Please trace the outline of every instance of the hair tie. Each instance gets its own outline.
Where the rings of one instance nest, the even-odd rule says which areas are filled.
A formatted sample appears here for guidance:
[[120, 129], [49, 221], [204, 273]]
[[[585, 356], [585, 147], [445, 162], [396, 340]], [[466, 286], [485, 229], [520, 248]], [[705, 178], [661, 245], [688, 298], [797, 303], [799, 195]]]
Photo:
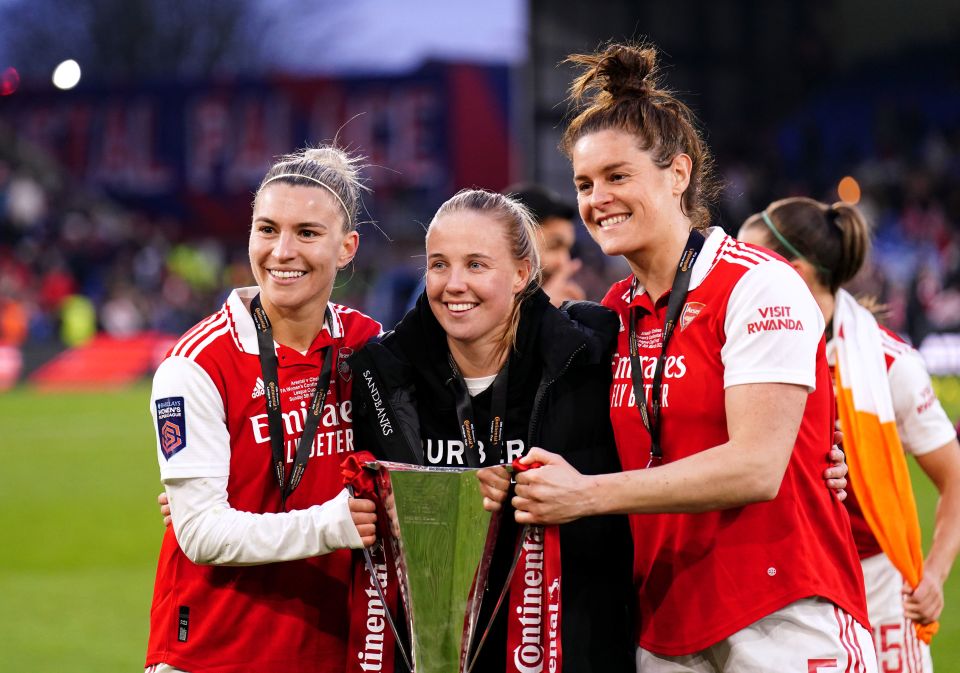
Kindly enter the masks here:
[[825, 214], [827, 219], [828, 223], [836, 227], [839, 227], [838, 222], [838, 218], [840, 215], [839, 211], [832, 205], [828, 207], [828, 208]]
[[773, 222], [766, 210], [761, 213], [762, 220], [777, 239], [794, 257], [801, 259], [811, 265], [818, 270], [825, 274], [829, 274], [830, 270], [822, 266], [811, 261], [808, 257], [804, 255], [782, 235]]
[[352, 224], [352, 218], [343, 200], [333, 188], [318, 179], [304, 175], [292, 173], [281, 173], [270, 178], [261, 185], [260, 190], [268, 184], [276, 180], [283, 178], [298, 178], [307, 180], [315, 183], [325, 189], [333, 195], [342, 207], [346, 215], [348, 225]]

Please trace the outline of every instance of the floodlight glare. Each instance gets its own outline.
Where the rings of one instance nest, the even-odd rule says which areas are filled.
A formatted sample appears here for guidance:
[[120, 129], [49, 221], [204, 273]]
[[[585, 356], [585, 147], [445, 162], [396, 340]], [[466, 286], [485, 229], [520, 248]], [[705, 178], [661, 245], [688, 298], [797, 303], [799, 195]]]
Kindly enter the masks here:
[[69, 59], [59, 64], [53, 72], [52, 79], [54, 86], [62, 90], [66, 90], [71, 89], [77, 85], [81, 76], [81, 70], [79, 65], [74, 59]]

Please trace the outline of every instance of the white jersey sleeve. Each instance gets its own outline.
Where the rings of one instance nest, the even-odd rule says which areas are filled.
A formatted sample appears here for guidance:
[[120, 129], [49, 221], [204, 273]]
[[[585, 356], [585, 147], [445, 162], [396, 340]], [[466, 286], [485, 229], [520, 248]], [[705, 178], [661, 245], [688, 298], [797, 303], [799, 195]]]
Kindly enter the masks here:
[[157, 440], [157, 454], [162, 480], [190, 477], [225, 477], [229, 475], [230, 457], [230, 442], [222, 397], [207, 372], [193, 360], [175, 356], [167, 359], [160, 365], [154, 377], [151, 398], [151, 409]]
[[956, 436], [956, 431], [934, 393], [929, 375], [919, 354], [912, 349], [904, 349], [896, 358], [888, 369], [888, 377], [898, 433], [905, 451], [914, 455], [923, 455], [941, 447]]
[[362, 543], [348, 508], [348, 493], [344, 489], [335, 499], [305, 509], [279, 513], [255, 513], [238, 511], [229, 506], [227, 496], [227, 477], [171, 479], [164, 481], [170, 504], [172, 523], [178, 543], [186, 556], [195, 563], [232, 566], [253, 565], [300, 559], [325, 554], [337, 549], [362, 547]]
[[779, 261], [765, 261], [753, 267], [740, 278], [729, 297], [724, 326], [726, 338], [721, 350], [721, 358], [724, 365], [724, 387], [754, 383], [786, 383], [806, 386], [812, 392], [815, 388], [817, 350], [824, 328], [824, 320], [818, 306], [800, 276], [788, 265]]

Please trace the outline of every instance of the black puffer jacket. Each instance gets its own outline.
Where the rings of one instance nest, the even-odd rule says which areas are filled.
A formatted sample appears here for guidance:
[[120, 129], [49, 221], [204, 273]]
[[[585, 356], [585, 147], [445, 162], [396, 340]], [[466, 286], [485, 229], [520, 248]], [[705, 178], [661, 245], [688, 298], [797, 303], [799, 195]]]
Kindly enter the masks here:
[[[568, 303], [562, 311], [551, 306], [545, 294], [539, 292], [522, 306], [516, 350], [510, 355], [505, 436], [513, 449], [537, 446], [559, 453], [581, 473], [606, 473], [620, 470], [609, 417], [610, 356], [617, 335], [618, 320], [612, 311], [591, 302]], [[457, 455], [444, 449], [461, 440], [454, 397], [448, 382], [452, 376], [445, 335], [423, 296], [391, 333], [354, 354], [349, 361], [354, 374], [354, 417], [355, 445], [387, 460], [424, 464], [458, 464]], [[630, 611], [633, 592], [631, 585], [632, 546], [626, 516], [607, 516], [585, 519], [561, 526], [563, 672], [568, 673], [635, 671]], [[505, 633], [502, 607], [498, 622], [481, 655], [477, 670], [504, 670]], [[512, 557], [516, 529], [507, 516], [489, 580], [492, 587], [500, 587]], [[489, 427], [489, 390], [473, 398], [477, 428]], [[496, 464], [507, 456], [486, 456], [485, 464]]]

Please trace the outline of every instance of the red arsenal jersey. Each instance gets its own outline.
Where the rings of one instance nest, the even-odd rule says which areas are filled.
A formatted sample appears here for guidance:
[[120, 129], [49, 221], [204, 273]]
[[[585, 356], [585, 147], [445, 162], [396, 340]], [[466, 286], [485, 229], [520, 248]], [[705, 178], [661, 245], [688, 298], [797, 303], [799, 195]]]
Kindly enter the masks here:
[[[818, 595], [835, 603], [867, 626], [863, 581], [844, 507], [826, 487], [822, 478], [832, 441], [834, 404], [824, 349], [822, 315], [804, 283], [791, 267], [766, 251], [736, 241], [718, 229], [712, 229], [694, 266], [689, 294], [667, 349], [662, 390], [661, 442], [666, 463], [728, 442], [724, 392], [729, 386], [773, 382], [803, 385], [810, 391], [798, 437], [777, 497], [772, 501], [707, 513], [639, 515], [630, 516], [635, 548], [635, 582], [638, 594], [638, 642], [643, 648], [667, 656], [695, 653], [720, 641], [761, 618], [801, 598]], [[612, 364], [611, 417], [624, 470], [645, 468], [650, 458], [650, 440], [634, 400], [627, 326], [631, 305], [641, 308], [636, 328], [647, 398], [659, 354], [669, 292], [654, 305], [642, 287], [631, 294], [631, 277], [613, 285], [603, 302], [621, 316], [621, 331]]]
[[[196, 565], [182, 553], [172, 528], [167, 528], [160, 553], [153, 600], [147, 665], [162, 662], [193, 673], [222, 673], [342, 673], [345, 663], [351, 557], [347, 549], [302, 560], [243, 567]], [[256, 513], [282, 512], [280, 492], [272, 472], [269, 433], [256, 330], [248, 309], [257, 287], [233, 291], [222, 309], [186, 333], [170, 352], [155, 376], [153, 407], [157, 416], [158, 452], [162, 479], [228, 476], [228, 500], [233, 509]], [[286, 459], [289, 471], [320, 371], [322, 348], [332, 346], [333, 372], [324, 410], [302, 482], [286, 501], [287, 510], [303, 509], [331, 500], [343, 489], [338, 465], [354, 449], [350, 407], [351, 377], [344, 358], [381, 331], [378, 322], [346, 307], [329, 303], [329, 319], [305, 355], [279, 344], [277, 351]]]

